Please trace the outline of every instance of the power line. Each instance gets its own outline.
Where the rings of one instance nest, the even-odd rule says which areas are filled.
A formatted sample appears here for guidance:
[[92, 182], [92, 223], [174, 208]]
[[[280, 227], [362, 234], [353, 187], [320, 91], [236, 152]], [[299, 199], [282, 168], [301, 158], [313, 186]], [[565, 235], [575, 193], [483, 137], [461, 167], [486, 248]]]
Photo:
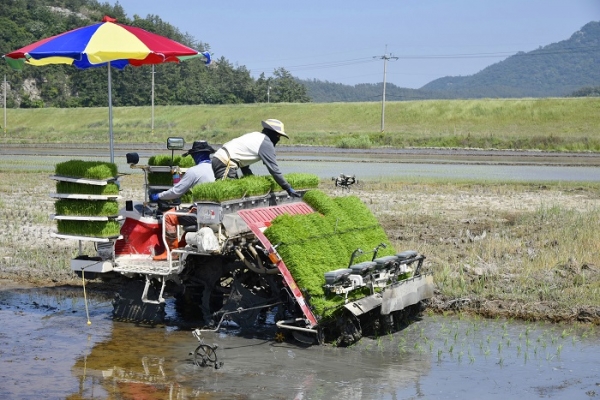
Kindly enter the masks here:
[[[492, 52], [470, 53], [442, 54], [408, 55], [397, 56], [398, 59], [409, 60], [448, 59], [492, 58], [503, 58], [513, 56], [518, 57], [541, 56], [598, 51], [600, 46], [593, 45], [591, 46], [569, 47], [561, 49], [549, 50], [540, 49], [531, 51], [526, 53], [516, 52]], [[358, 58], [354, 59], [303, 64], [286, 66], [285, 70], [292, 71], [316, 70], [343, 67], [373, 62], [373, 60], [368, 58]], [[272, 69], [256, 69], [257, 72], [270, 72]]]

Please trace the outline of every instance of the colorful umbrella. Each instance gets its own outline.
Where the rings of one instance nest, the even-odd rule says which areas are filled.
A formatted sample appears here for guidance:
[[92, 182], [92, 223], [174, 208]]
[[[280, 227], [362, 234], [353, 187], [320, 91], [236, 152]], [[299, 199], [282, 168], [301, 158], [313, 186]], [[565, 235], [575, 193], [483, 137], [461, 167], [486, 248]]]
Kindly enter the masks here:
[[160, 64], [167, 62], [177, 62], [196, 57], [202, 57], [206, 58], [206, 64], [210, 63], [210, 54], [206, 52], [201, 53], [180, 43], [159, 35], [144, 30], [140, 28], [116, 23], [114, 18], [105, 16], [102, 22], [73, 30], [48, 38], [39, 41], [7, 54], [3, 57], [13, 69], [22, 69], [25, 64], [37, 66], [56, 64], [69, 64], [81, 69], [96, 67], [108, 66], [109, 133], [110, 141], [110, 160], [114, 163], [111, 81], [111, 66], [122, 70], [128, 65], [136, 66]]

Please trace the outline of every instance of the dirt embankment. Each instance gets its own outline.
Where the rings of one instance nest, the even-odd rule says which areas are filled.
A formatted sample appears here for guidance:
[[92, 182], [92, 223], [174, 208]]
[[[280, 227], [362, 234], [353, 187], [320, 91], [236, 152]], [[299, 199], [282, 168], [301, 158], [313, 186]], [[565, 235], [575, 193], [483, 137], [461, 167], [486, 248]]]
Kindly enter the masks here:
[[[345, 192], [328, 185], [321, 189], [333, 195], [351, 194], [360, 197], [378, 218], [397, 251], [412, 249], [427, 255], [425, 269], [433, 274], [439, 289], [430, 303], [430, 309], [441, 312], [452, 311], [473, 312], [490, 317], [499, 316], [527, 319], [574, 320], [600, 323], [600, 308], [593, 302], [582, 302], [574, 295], [572, 305], [552, 298], [553, 291], [570, 290], [571, 281], [597, 284], [600, 280], [600, 269], [588, 259], [572, 260], [552, 271], [552, 277], [539, 273], [541, 281], [547, 280], [548, 294], [525, 296], [535, 285], [522, 274], [520, 266], [550, 245], [537, 246], [528, 240], [530, 226], [519, 221], [521, 215], [533, 213], [541, 207], [557, 205], [563, 208], [582, 211], [600, 209], [600, 197], [592, 189], [561, 190], [535, 186], [515, 188], [498, 186], [469, 185], [360, 184]], [[5, 287], [14, 282], [31, 285], [81, 285], [81, 279], [73, 275], [69, 268], [70, 259], [78, 252], [77, 243], [50, 237], [56, 225], [49, 217], [54, 211], [54, 202], [48, 195], [54, 191], [54, 182], [48, 178], [14, 188], [12, 181], [23, 178], [12, 173], [0, 173], [0, 190], [2, 194], [0, 219], [7, 224], [0, 232], [0, 286]], [[142, 194], [139, 184], [123, 182], [123, 198], [141, 198]], [[515, 250], [505, 250], [507, 237], [519, 242]], [[107, 289], [101, 282], [90, 282], [89, 289]]]

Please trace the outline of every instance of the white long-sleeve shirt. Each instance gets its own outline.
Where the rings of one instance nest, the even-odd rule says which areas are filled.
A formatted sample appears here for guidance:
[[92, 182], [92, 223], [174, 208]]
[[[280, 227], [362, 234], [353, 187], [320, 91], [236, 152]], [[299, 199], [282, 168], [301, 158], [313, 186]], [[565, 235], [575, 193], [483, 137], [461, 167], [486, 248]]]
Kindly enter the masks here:
[[202, 183], [214, 182], [215, 178], [210, 161], [206, 162], [202, 162], [188, 169], [183, 176], [180, 181], [171, 188], [158, 194], [159, 199], [164, 200], [171, 200], [180, 198], [183, 195], [189, 190], [196, 185]]
[[[232, 140], [224, 144], [215, 154], [220, 160], [227, 160], [229, 154], [229, 159], [237, 164], [245, 175], [247, 170], [251, 175], [249, 165], [261, 160], [275, 180], [284, 190], [288, 190], [291, 186], [285, 179], [278, 166], [276, 158], [275, 147], [267, 135], [260, 132], [250, 132]], [[227, 150], [226, 154], [223, 148]]]

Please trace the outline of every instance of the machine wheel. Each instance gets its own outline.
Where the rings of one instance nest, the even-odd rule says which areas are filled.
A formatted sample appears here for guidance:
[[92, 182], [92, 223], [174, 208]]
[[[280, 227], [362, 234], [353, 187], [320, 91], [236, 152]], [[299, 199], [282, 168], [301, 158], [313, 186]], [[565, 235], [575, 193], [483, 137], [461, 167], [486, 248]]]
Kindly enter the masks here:
[[348, 312], [339, 317], [337, 321], [337, 327], [339, 330], [340, 334], [336, 341], [336, 345], [342, 347], [349, 346], [353, 344], [362, 338], [362, 331], [359, 320], [352, 314]]
[[384, 335], [389, 334], [395, 332], [394, 319], [393, 313], [391, 313], [387, 315], [381, 315], [379, 319], [380, 319], [379, 325], [381, 334]]
[[[159, 304], [145, 303], [141, 299], [146, 282], [139, 280], [133, 280], [124, 284], [116, 295], [113, 301], [113, 318], [120, 321], [145, 323], [152, 324], [163, 324], [166, 316], [165, 307], [164, 303]], [[154, 285], [150, 285], [148, 292], [148, 298], [157, 298], [161, 290]]]
[[230, 289], [229, 286], [234, 268], [225, 264], [223, 258], [217, 257], [194, 256], [188, 258], [186, 262], [186, 269], [182, 277], [184, 289], [182, 294], [177, 297], [176, 306], [178, 310], [185, 318], [194, 320], [201, 319], [205, 327], [214, 326], [213, 314], [221, 309], [229, 294]]
[[198, 366], [204, 367], [209, 363], [213, 363], [217, 366], [217, 356], [214, 348], [206, 344], [201, 344], [195, 349], [194, 354], [194, 363]]
[[316, 335], [317, 342], [319, 345], [323, 345], [325, 342], [325, 335], [324, 328], [319, 326], [318, 328], [317, 326], [317, 337]]

